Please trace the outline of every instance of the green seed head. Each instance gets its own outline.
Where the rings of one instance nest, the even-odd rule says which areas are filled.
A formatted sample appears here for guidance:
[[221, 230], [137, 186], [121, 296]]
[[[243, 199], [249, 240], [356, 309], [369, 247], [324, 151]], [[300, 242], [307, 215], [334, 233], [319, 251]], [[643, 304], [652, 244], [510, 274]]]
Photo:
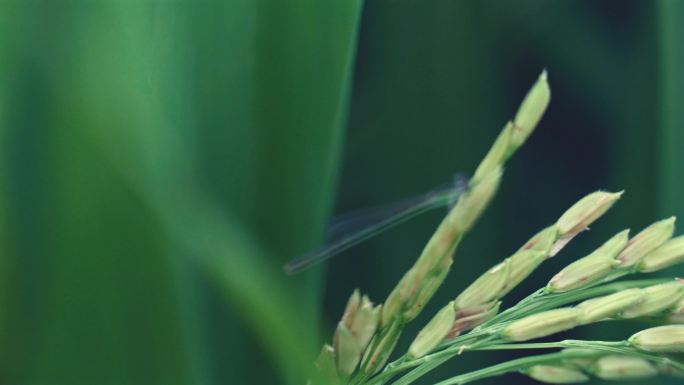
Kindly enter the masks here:
[[678, 312], [677, 313], [671, 314], [667, 316], [666, 315], [665, 321], [669, 324], [684, 324], [684, 313]]
[[365, 348], [368, 344], [373, 335], [374, 335], [378, 325], [381, 311], [381, 305], [373, 306], [367, 296], [363, 296], [360, 308], [359, 309], [350, 326], [350, 330], [357, 336], [361, 346]]
[[315, 363], [316, 371], [312, 380], [313, 385], [319, 385], [330, 384], [335, 385], [341, 383], [337, 373], [337, 368], [335, 358], [335, 352], [333, 347], [325, 343]]
[[502, 166], [506, 161], [526, 140], [534, 130], [545, 111], [548, 105], [550, 98], [550, 89], [548, 85], [546, 71], [543, 71], [536, 82], [531, 88], [517, 111], [514, 121], [509, 121], [498, 136], [495, 142], [477, 168], [475, 173], [471, 181], [474, 184], [479, 183], [483, 178], [497, 167]]
[[680, 299], [680, 301], [674, 306], [670, 312], [666, 317], [666, 322], [673, 324], [684, 324], [684, 299]]
[[554, 244], [558, 239], [560, 235], [559, 234], [557, 226], [553, 225], [547, 227], [540, 231], [527, 241], [520, 249], [520, 251], [530, 250], [535, 251], [543, 252], [548, 254], [552, 248]]
[[453, 261], [453, 254], [461, 239], [463, 234], [454, 227], [450, 220], [455, 211], [453, 209], [442, 222], [425, 247], [413, 267], [402, 277], [397, 285], [392, 291], [385, 302], [382, 314], [382, 325], [386, 326], [399, 317], [405, 317], [404, 321], [414, 318], [428, 301], [446, 276]]
[[546, 71], [544, 70], [540, 75], [537, 81], [528, 92], [520, 106], [513, 121], [514, 127], [511, 137], [511, 147], [509, 151], [512, 152], [521, 146], [534, 130], [545, 112], [550, 100], [550, 89], [548, 85]]
[[562, 238], [571, 237], [584, 230], [592, 223], [606, 212], [621, 196], [623, 192], [614, 193], [598, 191], [588, 195], [581, 199], [563, 214], [556, 223]]
[[401, 335], [401, 329], [397, 332], [391, 332], [397, 324], [391, 324], [387, 333], [375, 335], [378, 340], [377, 345], [374, 341], [374, 349], [367, 351], [363, 358], [360, 369], [360, 373], [363, 375], [372, 375], [378, 372], [386, 363], [394, 349]]
[[362, 352], [366, 349], [378, 326], [381, 309], [381, 306], [374, 306], [366, 295], [361, 296], [358, 290], [355, 290], [348, 302], [341, 320], [338, 324], [334, 337], [334, 350], [336, 354], [337, 365], [339, 374], [343, 376], [351, 375], [355, 369], [361, 357]]
[[510, 270], [508, 277], [502, 290], [497, 294], [497, 298], [501, 298], [507, 294], [533, 272], [541, 263], [547, 259], [548, 255], [548, 251], [526, 250], [522, 250], [517, 252], [509, 258], [510, 262]]
[[540, 382], [552, 384], [567, 384], [582, 383], [588, 381], [590, 378], [581, 371], [569, 366], [551, 365], [535, 365], [524, 371], [524, 374]]
[[352, 322], [356, 315], [361, 302], [361, 297], [359, 289], [355, 289], [349, 299], [344, 311], [341, 321], [346, 325], [351, 325]]
[[684, 371], [666, 362], [660, 362], [656, 364], [656, 366], [661, 374], [665, 375], [679, 379], [684, 379]]
[[670, 239], [674, 231], [675, 223], [675, 217], [671, 217], [654, 223], [643, 230], [630, 240], [624, 250], [617, 257], [622, 267], [630, 267], [635, 265], [641, 261], [646, 255], [650, 253]]
[[594, 364], [591, 371], [599, 378], [607, 380], [624, 380], [653, 377], [658, 375], [659, 371], [654, 365], [643, 359], [634, 357], [619, 355], [608, 355], [598, 359]]
[[514, 254], [481, 276], [456, 298], [456, 309], [468, 309], [480, 305], [487, 304], [503, 297], [534, 271], [548, 256], [549, 252], [557, 238], [557, 230], [555, 226], [549, 226], [536, 234], [529, 240]]
[[644, 330], [630, 337], [629, 342], [635, 347], [642, 350], [653, 352], [663, 352], [680, 353], [684, 352], [684, 325], [669, 325], [656, 327]]
[[403, 299], [407, 296], [408, 286], [407, 282], [409, 281], [411, 271], [408, 271], [402, 278], [397, 285], [392, 291], [386, 300], [381, 312], [381, 323], [382, 327], [386, 327], [388, 325], [400, 315], [400, 311], [404, 302]]
[[417, 295], [424, 280], [424, 275], [418, 276], [415, 265], [402, 277], [397, 285], [391, 292], [386, 300], [381, 312], [381, 323], [382, 327], [386, 327], [397, 319], [401, 318], [408, 307], [411, 301], [415, 301]]
[[679, 236], [669, 240], [645, 256], [638, 265], [637, 270], [641, 272], [652, 272], [664, 269], [671, 266], [684, 262], [684, 236]]
[[357, 339], [362, 348], [366, 347], [376, 330], [378, 325], [381, 310], [381, 306], [374, 306], [367, 296], [360, 296], [359, 290], [355, 290], [348, 302], [344, 313], [341, 322]]
[[505, 162], [509, 154], [510, 143], [510, 139], [513, 128], [513, 122], [508, 122], [499, 135], [487, 154], [480, 163], [470, 181], [473, 184], [477, 184], [487, 175], [498, 167], [502, 166]]
[[483, 212], [495, 194], [501, 181], [503, 171], [501, 167], [497, 166], [485, 176], [459, 199], [457, 203], [448, 216], [451, 223], [458, 233], [466, 233], [473, 225]]
[[434, 271], [432, 275], [429, 275], [420, 282], [418, 284], [418, 291], [414, 297], [407, 302], [408, 307], [403, 311], [402, 318], [406, 321], [414, 320], [423, 309], [427, 303], [441, 285], [448, 274], [452, 261], [450, 258], [447, 265]]
[[409, 351], [409, 355], [413, 358], [419, 358], [427, 354], [435, 348], [449, 333], [454, 323], [456, 312], [454, 306], [454, 302], [452, 301], [438, 312], [433, 318], [419, 333], [410, 346]]
[[439, 227], [426, 246], [421, 255], [414, 265], [400, 280], [388, 297], [383, 308], [381, 319], [383, 327], [400, 318], [404, 321], [409, 321], [416, 317], [446, 277], [453, 261], [452, 256], [462, 236], [451, 232], [451, 227], [446, 218]]
[[565, 292], [585, 286], [596, 282], [607, 276], [612, 271], [615, 261], [601, 258], [593, 258], [590, 256], [581, 259], [569, 265], [553, 277], [547, 285], [548, 292]]
[[684, 282], [676, 281], [653, 286], [643, 289], [644, 296], [641, 301], [621, 312], [619, 316], [622, 318], [634, 318], [648, 316], [655, 316], [660, 314], [669, 309], [674, 308], [684, 295]]
[[614, 317], [624, 310], [642, 301], [645, 295], [644, 290], [640, 289], [628, 289], [606, 296], [596, 298], [585, 301], [575, 307], [582, 312], [580, 319], [581, 324], [587, 324], [601, 321], [605, 319]]
[[505, 286], [510, 274], [510, 259], [506, 259], [505, 261], [493, 267], [480, 277], [457, 297], [455, 301], [455, 305], [457, 309], [468, 309], [480, 305], [488, 303], [499, 298], [499, 294]]
[[344, 377], [350, 376], [354, 371], [360, 359], [363, 348], [356, 337], [352, 333], [342, 322], [339, 322], [334, 337], [334, 348], [336, 355], [336, 364], [339, 374]]
[[551, 292], [564, 292], [582, 287], [600, 280], [607, 276], [612, 270], [615, 265], [614, 259], [627, 243], [629, 230], [624, 230], [611, 238], [589, 255], [569, 265], [553, 277], [547, 286], [547, 290]]
[[579, 325], [579, 321], [582, 311], [572, 308], [562, 308], [534, 314], [514, 322], [502, 331], [502, 338], [511, 341], [525, 341], [554, 334], [563, 331], [571, 329]]
[[496, 301], [487, 304], [481, 305], [471, 308], [458, 310], [456, 314], [456, 319], [452, 328], [447, 338], [451, 338], [455, 337], [464, 331], [472, 329], [487, 321], [492, 318], [498, 313], [501, 303], [500, 301]]
[[565, 363], [571, 364], [576, 367], [590, 367], [596, 360], [598, 358], [604, 355], [606, 353], [592, 349], [580, 348], [566, 348], [561, 351], [565, 353], [579, 353], [586, 354], [588, 357], [579, 358], [575, 358], [564, 360]]
[[628, 242], [629, 238], [629, 228], [618, 233], [612, 237], [593, 252], [589, 256], [589, 257], [610, 259], [614, 259], [626, 246]]

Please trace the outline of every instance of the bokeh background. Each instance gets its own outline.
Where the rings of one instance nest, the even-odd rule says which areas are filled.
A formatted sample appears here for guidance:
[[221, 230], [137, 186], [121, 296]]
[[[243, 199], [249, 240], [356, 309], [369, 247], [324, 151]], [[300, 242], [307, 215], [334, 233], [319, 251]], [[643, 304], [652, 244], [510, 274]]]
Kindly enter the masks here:
[[[359, 287], [380, 303], [412, 262], [445, 212], [424, 215], [303, 274], [289, 277], [281, 272], [282, 263], [322, 242], [326, 223], [333, 214], [403, 199], [450, 181], [455, 173], [472, 171], [543, 67], [548, 69], [553, 94], [551, 106], [534, 135], [508, 165], [502, 189], [488, 211], [459, 250], [449, 279], [407, 336], [490, 265], [507, 256], [538, 229], [553, 222], [574, 200], [595, 189], [626, 190], [624, 197], [609, 214], [507, 298], [507, 305], [544, 284], [553, 273], [624, 227], [636, 231], [658, 218], [684, 213], [684, 44], [684, 1], [542, 1], [388, 0], [70, 1], [0, 0], [0, 383], [17, 385], [144, 384], [300, 384], [303, 369], [330, 335], [352, 289]], [[423, 384], [511, 357], [512, 353], [469, 354], [444, 366]], [[576, 338], [622, 339], [645, 325], [621, 322], [580, 329], [567, 334]], [[534, 383], [524, 377], [511, 375], [482, 383]], [[664, 378], [650, 384], [676, 383]], [[684, 274], [675, 268], [667, 275]]]

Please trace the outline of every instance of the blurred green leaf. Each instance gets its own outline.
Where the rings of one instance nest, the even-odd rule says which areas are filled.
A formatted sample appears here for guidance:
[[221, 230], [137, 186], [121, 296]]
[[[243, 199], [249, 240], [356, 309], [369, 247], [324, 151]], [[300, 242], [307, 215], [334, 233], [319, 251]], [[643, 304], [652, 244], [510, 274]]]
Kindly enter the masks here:
[[[18, 225], [17, 235], [3, 253], [11, 254], [15, 278], [8, 329], [17, 331], [3, 348], [9, 369], [2, 374], [16, 383], [193, 383], [227, 379], [250, 382], [274, 375], [252, 345], [258, 340], [284, 375], [299, 383], [315, 352], [320, 273], [297, 279], [286, 278], [279, 267], [286, 259], [310, 246], [318, 236], [328, 209], [344, 119], [361, 2], [336, 1], [324, 4], [292, 1], [294, 12], [283, 4], [236, 2], [228, 6], [210, 3], [94, 3], [36, 9], [37, 3], [7, 6], [4, 31], [26, 31], [10, 44], [13, 61], [2, 68], [17, 77], [6, 107], [13, 112], [3, 120], [9, 151], [10, 219]], [[227, 67], [216, 67], [212, 54], [195, 61], [194, 36], [204, 36], [203, 20], [212, 13], [220, 25], [239, 19], [234, 12], [249, 18], [223, 48], [231, 55], [222, 57]], [[216, 313], [201, 296], [216, 289], [233, 309], [215, 330], [204, 330], [207, 314]], [[235, 336], [249, 330], [254, 336], [220, 346], [212, 341], [227, 326]], [[227, 87], [207, 91], [194, 75], [213, 72]], [[222, 139], [220, 149], [202, 142], [207, 131]], [[230, 352], [225, 362], [203, 362], [221, 350]], [[204, 40], [218, 49], [224, 40], [219, 33]], [[227, 141], [223, 132], [248, 136], [248, 141]], [[203, 157], [205, 146], [224, 159]], [[41, 22], [39, 30], [30, 30], [34, 18]], [[257, 36], [249, 45], [239, 36]], [[194, 98], [204, 93], [205, 105]], [[232, 190], [238, 180], [244, 188]]]
[[681, 102], [684, 98], [684, 48], [681, 43], [681, 37], [684, 32], [684, 3], [670, 0], [659, 0], [658, 5], [660, 65], [659, 80], [660, 93], [659, 98], [661, 117], [662, 134], [659, 139], [661, 174], [663, 190], [659, 207], [663, 214], [668, 213], [684, 218], [684, 200], [682, 196], [684, 189], [684, 152], [680, 151], [684, 143], [684, 111], [681, 107]]

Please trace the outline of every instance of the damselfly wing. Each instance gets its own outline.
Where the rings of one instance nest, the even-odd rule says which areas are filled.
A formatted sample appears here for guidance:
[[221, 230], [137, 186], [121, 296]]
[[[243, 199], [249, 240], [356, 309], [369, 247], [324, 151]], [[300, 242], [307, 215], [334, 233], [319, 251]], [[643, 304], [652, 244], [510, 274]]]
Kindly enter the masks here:
[[421, 195], [378, 208], [355, 211], [335, 217], [330, 223], [327, 230], [327, 241], [324, 245], [290, 261], [283, 267], [287, 274], [294, 274], [328, 259], [395, 226], [423, 213], [441, 207], [452, 206], [467, 189], [468, 181], [461, 175], [457, 175], [453, 184], [435, 189]]

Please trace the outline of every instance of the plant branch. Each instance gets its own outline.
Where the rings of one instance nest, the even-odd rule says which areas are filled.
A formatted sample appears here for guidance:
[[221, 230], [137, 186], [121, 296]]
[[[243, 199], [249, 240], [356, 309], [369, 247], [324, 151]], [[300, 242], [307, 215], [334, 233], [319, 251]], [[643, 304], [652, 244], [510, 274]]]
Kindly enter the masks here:
[[684, 370], [684, 364], [665, 357], [640, 351], [631, 347], [627, 341], [610, 342], [596, 341], [566, 340], [566, 341], [547, 343], [535, 343], [492, 345], [478, 348], [471, 350], [507, 350], [561, 348], [579, 348], [583, 350], [574, 350], [527, 357], [513, 360], [468, 373], [462, 374], [440, 382], [435, 385], [460, 385], [479, 380], [522, 370], [539, 364], [552, 363], [575, 358], [597, 357], [607, 352], [617, 354], [636, 357], [673, 367], [679, 370]]

